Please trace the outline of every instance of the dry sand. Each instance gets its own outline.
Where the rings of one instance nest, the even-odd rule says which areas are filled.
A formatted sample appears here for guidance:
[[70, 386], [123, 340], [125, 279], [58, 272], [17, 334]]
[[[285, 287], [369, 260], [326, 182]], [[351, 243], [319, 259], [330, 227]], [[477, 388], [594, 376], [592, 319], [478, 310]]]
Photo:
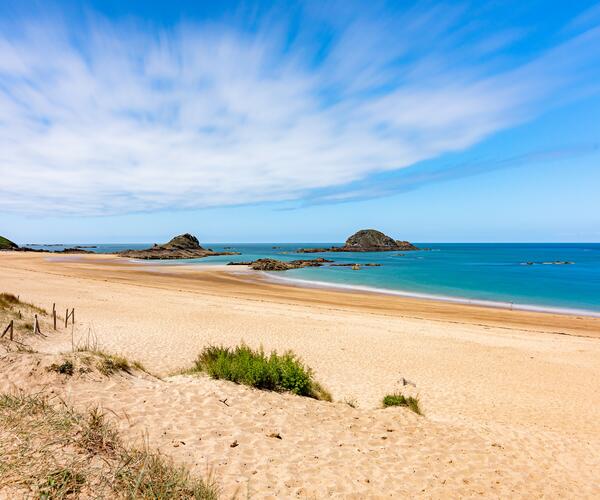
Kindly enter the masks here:
[[[39, 387], [46, 384], [81, 407], [99, 403], [112, 412], [127, 436], [134, 441], [146, 432], [149, 443], [202, 473], [212, 467], [228, 496], [237, 490], [252, 497], [326, 496], [385, 497], [403, 496], [446, 497], [492, 496], [511, 497], [599, 497], [600, 489], [600, 319], [491, 309], [368, 294], [297, 288], [263, 282], [250, 273], [229, 274], [222, 270], [132, 265], [110, 256], [54, 257], [38, 254], [0, 253], [0, 289], [50, 309], [53, 301], [59, 308], [76, 307], [75, 339], [94, 338], [103, 349], [139, 360], [151, 371], [165, 376], [189, 365], [203, 346], [212, 343], [261, 345], [266, 349], [295, 350], [340, 403], [331, 404], [288, 395], [267, 393], [204, 378], [124, 376], [103, 380], [72, 379], [61, 383], [33, 372], [25, 356], [2, 364], [0, 387]], [[400, 388], [402, 376], [416, 383], [425, 415], [420, 418], [405, 409], [378, 409], [382, 396]], [[63, 330], [38, 343], [41, 353], [70, 350], [71, 335]], [[357, 409], [344, 405], [343, 400], [356, 400]], [[278, 432], [282, 439], [267, 436]]]

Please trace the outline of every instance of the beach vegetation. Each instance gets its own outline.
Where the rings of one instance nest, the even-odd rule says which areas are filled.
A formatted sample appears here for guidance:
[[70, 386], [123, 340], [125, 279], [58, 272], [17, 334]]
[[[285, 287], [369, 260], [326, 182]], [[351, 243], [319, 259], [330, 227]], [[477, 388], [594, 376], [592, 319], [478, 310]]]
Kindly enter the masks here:
[[223, 379], [261, 389], [282, 392], [286, 391], [295, 394], [323, 400], [331, 401], [331, 395], [315, 380], [311, 369], [305, 365], [293, 352], [288, 351], [280, 355], [276, 352], [266, 354], [262, 349], [254, 350], [247, 345], [243, 344], [232, 348], [221, 346], [210, 346], [205, 348], [198, 357], [191, 372], [203, 372], [216, 379]]
[[84, 497], [105, 498], [166, 499], [183, 498], [210, 500], [218, 498], [218, 489], [212, 477], [205, 479], [193, 477], [186, 468], [177, 465], [157, 452], [126, 446], [113, 425], [107, 421], [104, 414], [97, 408], [85, 414], [80, 414], [63, 404], [55, 404], [43, 395], [0, 394], [0, 432], [3, 436], [2, 449], [3, 458], [0, 462], [0, 490], [7, 488], [17, 496], [51, 499]]
[[419, 398], [410, 396], [407, 397], [400, 393], [395, 393], [393, 394], [386, 395], [383, 399], [382, 403], [384, 407], [399, 406], [406, 407], [418, 415], [422, 415], [422, 411], [420, 407]]
[[30, 303], [22, 301], [19, 297], [11, 293], [2, 292], [4, 293], [0, 293], [0, 310], [10, 310], [17, 306], [22, 306], [30, 309], [38, 313], [42, 314], [47, 315], [47, 311], [42, 308]]
[[350, 397], [348, 399], [347, 397], [344, 401], [345, 404], [352, 408], [358, 408], [358, 403], [356, 399], [357, 398]]
[[118, 372], [124, 372], [130, 374], [132, 371], [132, 367], [126, 358], [118, 355], [109, 354], [102, 351], [96, 351], [95, 354], [97, 354], [99, 358], [97, 364], [97, 368], [103, 375], [108, 376]]
[[6, 309], [10, 308], [15, 305], [20, 303], [20, 301], [17, 296], [14, 295], [9, 293], [0, 293], [0, 308], [2, 309]]
[[73, 375], [74, 371], [74, 366], [73, 362], [69, 359], [65, 359], [60, 363], [53, 363], [48, 367], [48, 371], [52, 371], [69, 376]]

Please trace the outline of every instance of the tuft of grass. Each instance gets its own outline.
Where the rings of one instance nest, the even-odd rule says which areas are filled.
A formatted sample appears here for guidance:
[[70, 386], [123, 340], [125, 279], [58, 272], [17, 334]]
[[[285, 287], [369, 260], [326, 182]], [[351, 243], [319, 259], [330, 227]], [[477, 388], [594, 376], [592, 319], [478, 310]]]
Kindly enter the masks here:
[[330, 401], [332, 396], [313, 378], [312, 370], [304, 365], [298, 357], [292, 352], [288, 351], [281, 355], [274, 352], [267, 355], [262, 349], [254, 350], [244, 344], [233, 348], [221, 346], [208, 346], [199, 355], [191, 372], [204, 372], [214, 378], [227, 380], [261, 389], [281, 392], [288, 391], [294, 394]]
[[40, 499], [66, 498], [78, 495], [82, 487], [86, 481], [85, 475], [68, 467], [65, 467], [51, 472], [45, 477], [39, 486], [39, 495]]
[[[122, 371], [131, 374], [132, 370], [132, 366], [128, 360], [125, 357], [108, 353], [99, 349], [83, 347], [75, 349], [75, 352], [86, 352], [95, 355], [96, 359], [96, 367], [104, 376], [109, 376], [117, 372]], [[81, 358], [85, 364], [92, 364], [92, 358]], [[134, 363], [135, 367], [142, 366], [138, 363]]]
[[423, 415], [422, 414], [418, 398], [410, 396], [406, 397], [400, 393], [393, 393], [395, 394], [386, 395], [383, 399], [382, 403], [384, 407], [399, 406], [408, 407], [410, 410], [419, 415]]
[[157, 453], [150, 454], [146, 451], [134, 450], [125, 454], [121, 459], [127, 466], [119, 469], [115, 477], [117, 487], [121, 490], [127, 492], [127, 498], [136, 499], [195, 499], [216, 500], [218, 496], [217, 489], [212, 478], [207, 481], [201, 479], [193, 478], [185, 467], [177, 467]]
[[48, 367], [48, 371], [52, 371], [69, 376], [73, 375], [74, 371], [74, 365], [71, 360], [65, 359], [61, 364], [54, 363]]
[[343, 402], [347, 405], [352, 408], [358, 408], [358, 403], [356, 399], [354, 398], [346, 398]]
[[98, 362], [97, 367], [100, 372], [105, 376], [109, 376], [117, 372], [122, 371], [130, 374], [132, 370], [131, 366], [126, 358], [120, 356], [102, 353]]
[[94, 345], [90, 346], [86, 344], [82, 346], [73, 346], [73, 352], [78, 353], [88, 353], [89, 355], [80, 357], [82, 363], [88, 368], [82, 371], [89, 371], [93, 364], [106, 377], [118, 372], [124, 372], [128, 374], [132, 374], [133, 370], [138, 370], [159, 378], [148, 371], [140, 361], [130, 361], [123, 356], [111, 354], [98, 348]]
[[32, 497], [46, 499], [79, 498], [122, 498], [147, 500], [177, 498], [212, 500], [218, 499], [218, 490], [212, 478], [206, 480], [192, 477], [186, 468], [177, 466], [160, 454], [146, 449], [136, 449], [125, 446], [113, 426], [108, 423], [100, 410], [94, 409], [86, 415], [78, 414], [64, 405], [54, 405], [42, 395], [0, 394], [0, 434], [3, 438], [0, 447], [2, 458], [0, 462], [0, 490], [7, 488], [19, 492], [19, 497]]

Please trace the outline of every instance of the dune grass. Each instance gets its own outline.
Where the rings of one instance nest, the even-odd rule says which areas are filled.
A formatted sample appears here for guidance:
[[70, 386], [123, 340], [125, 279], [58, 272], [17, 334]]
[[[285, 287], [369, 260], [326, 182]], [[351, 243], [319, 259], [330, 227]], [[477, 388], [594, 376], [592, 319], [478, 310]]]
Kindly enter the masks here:
[[15, 305], [20, 303], [18, 297], [12, 294], [8, 293], [0, 293], [0, 309], [7, 309]]
[[54, 405], [41, 395], [20, 395], [0, 394], [0, 432], [4, 438], [0, 442], [0, 489], [8, 488], [14, 492], [14, 498], [29, 497], [56, 499], [85, 497], [96, 498], [163, 499], [199, 499], [210, 500], [218, 498], [218, 490], [212, 479], [206, 480], [192, 477], [184, 467], [179, 467], [158, 453], [143, 449], [130, 448], [124, 445], [114, 427], [107, 422], [101, 411], [94, 409], [84, 416], [63, 405]]
[[281, 392], [288, 391], [295, 394], [323, 400], [331, 401], [331, 396], [319, 383], [315, 381], [311, 369], [305, 366], [295, 354], [290, 351], [280, 355], [275, 352], [266, 355], [262, 349], [254, 350], [244, 344], [231, 348], [220, 346], [208, 346], [199, 355], [191, 372], [203, 372], [216, 379], [223, 379], [261, 389]]
[[406, 397], [399, 393], [393, 393], [395, 394], [386, 395], [383, 399], [382, 403], [384, 407], [399, 406], [408, 407], [412, 411], [419, 415], [423, 415], [422, 414], [418, 398], [410, 396]]
[[19, 297], [11, 293], [2, 292], [4, 293], [0, 293], [0, 310], [13, 310], [16, 306], [20, 306], [31, 309], [36, 312], [42, 314], [46, 315], [48, 314], [46, 310], [40, 307], [30, 303], [22, 301]]

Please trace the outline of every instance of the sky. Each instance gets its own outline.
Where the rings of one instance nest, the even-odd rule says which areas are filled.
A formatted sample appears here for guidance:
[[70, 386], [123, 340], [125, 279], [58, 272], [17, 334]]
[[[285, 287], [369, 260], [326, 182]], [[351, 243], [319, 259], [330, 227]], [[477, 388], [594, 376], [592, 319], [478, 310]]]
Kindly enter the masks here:
[[201, 242], [339, 242], [360, 228], [377, 228], [399, 239], [420, 242], [600, 242], [600, 3], [539, 1], [467, 2], [286, 2], [38, 1], [3, 0], [0, 4], [0, 234], [20, 243], [114, 243], [159, 242], [186, 231], [197, 235]]

